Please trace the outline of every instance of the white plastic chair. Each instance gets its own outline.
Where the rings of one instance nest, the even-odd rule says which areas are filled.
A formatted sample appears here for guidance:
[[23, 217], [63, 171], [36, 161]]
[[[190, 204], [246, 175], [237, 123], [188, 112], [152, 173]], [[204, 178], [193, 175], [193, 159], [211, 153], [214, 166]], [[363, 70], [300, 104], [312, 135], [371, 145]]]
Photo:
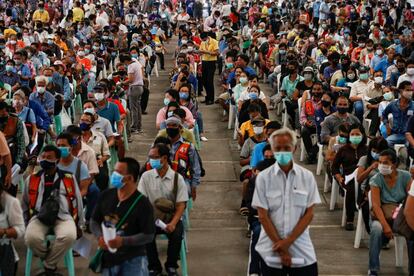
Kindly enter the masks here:
[[235, 120], [237, 116], [236, 112], [235, 111], [235, 104], [234, 106], [230, 100], [229, 108], [229, 112], [228, 125], [228, 129], [231, 129], [234, 125], [235, 127]]
[[318, 147], [318, 151], [317, 166], [316, 174], [319, 175], [320, 175], [322, 170], [324, 159], [323, 154], [323, 150], [324, 146], [322, 144], [318, 143], [317, 142]]
[[287, 127], [288, 121], [288, 116], [286, 102], [285, 104], [286, 100], [284, 99], [282, 99], [283, 105], [284, 110], [282, 116], [283, 127]]
[[156, 59], [155, 64], [154, 62], [153, 72], [155, 72], [156, 77], [159, 77], [158, 64], [157, 65], [158, 61], [157, 60], [159, 59]]
[[329, 177], [327, 173], [325, 173], [324, 186], [324, 193], [327, 193], [329, 190], [329, 183], [330, 185], [329, 181]]

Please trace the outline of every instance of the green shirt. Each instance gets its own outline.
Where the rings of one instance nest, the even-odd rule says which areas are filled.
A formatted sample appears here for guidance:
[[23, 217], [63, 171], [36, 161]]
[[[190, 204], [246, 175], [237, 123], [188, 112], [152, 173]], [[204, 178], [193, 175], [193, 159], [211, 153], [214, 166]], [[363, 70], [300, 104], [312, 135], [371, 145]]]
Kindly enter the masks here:
[[410, 173], [406, 171], [401, 170], [397, 169], [397, 174], [398, 172], [396, 184], [393, 188], [389, 188], [385, 181], [383, 174], [378, 173], [370, 179], [370, 187], [378, 187], [380, 190], [380, 195], [381, 203], [385, 204], [390, 203], [400, 203], [406, 199], [407, 195], [407, 185], [411, 179]]

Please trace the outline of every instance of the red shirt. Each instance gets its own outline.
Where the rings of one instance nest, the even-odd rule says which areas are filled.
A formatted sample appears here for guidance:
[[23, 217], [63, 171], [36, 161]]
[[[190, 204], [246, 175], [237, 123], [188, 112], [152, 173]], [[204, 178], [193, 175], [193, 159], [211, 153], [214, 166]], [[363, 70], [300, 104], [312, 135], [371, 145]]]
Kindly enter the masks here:
[[126, 113], [126, 112], [120, 100], [116, 99], [108, 98], [108, 101], [113, 103], [117, 105], [120, 113], [120, 115], [125, 115]]

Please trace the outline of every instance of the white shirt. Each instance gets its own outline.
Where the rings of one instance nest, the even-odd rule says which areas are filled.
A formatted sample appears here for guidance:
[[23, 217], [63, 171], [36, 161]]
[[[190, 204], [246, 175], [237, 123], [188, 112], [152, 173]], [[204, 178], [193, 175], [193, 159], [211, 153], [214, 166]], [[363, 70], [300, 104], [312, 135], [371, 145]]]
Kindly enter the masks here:
[[[256, 180], [256, 185], [252, 203], [253, 208], [262, 208], [268, 210], [271, 219], [278, 232], [280, 238], [284, 239], [290, 235], [305, 212], [307, 208], [312, 206], [321, 202], [315, 178], [312, 172], [294, 163], [287, 177], [276, 162], [274, 165], [259, 173]], [[316, 262], [316, 257], [314, 248], [310, 238], [308, 227], [294, 242], [289, 248], [289, 252], [292, 258], [302, 258], [306, 262], [302, 265], [292, 265], [292, 267], [299, 267], [308, 266]], [[272, 250], [273, 241], [268, 236], [265, 230], [262, 228], [258, 242], [255, 248], [260, 255], [265, 260], [267, 256], [279, 257], [278, 253]]]
[[414, 75], [412, 76], [410, 76], [406, 73], [402, 75], [398, 78], [397, 84], [397, 88], [403, 81], [410, 81], [408, 82], [413, 83], [414, 79]]
[[131, 86], [138, 85], [143, 85], [143, 77], [142, 66], [140, 62], [135, 61], [128, 65], [128, 74], [132, 74], [134, 75], [134, 79], [132, 83], [130, 84]]
[[408, 190], [408, 193], [409, 195], [413, 197], [414, 197], [414, 186], [412, 182], [411, 185], [409, 192]]
[[[250, 99], [249, 96], [249, 92], [246, 90], [242, 92], [238, 100], [239, 101], [243, 102]], [[265, 94], [261, 91], [259, 97], [262, 101], [266, 98]]]
[[354, 82], [351, 87], [350, 96], [351, 97], [355, 96], [362, 97], [362, 101], [366, 95], [367, 97], [367, 93], [369, 88], [372, 84], [373, 82], [372, 80], [368, 80], [368, 82], [360, 81], [362, 80], [358, 80]]

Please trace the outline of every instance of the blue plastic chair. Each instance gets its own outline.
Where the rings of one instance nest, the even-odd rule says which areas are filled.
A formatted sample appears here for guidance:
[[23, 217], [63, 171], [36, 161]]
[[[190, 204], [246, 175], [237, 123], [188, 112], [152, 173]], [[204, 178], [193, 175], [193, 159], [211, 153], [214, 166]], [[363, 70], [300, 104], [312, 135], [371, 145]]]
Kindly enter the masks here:
[[[187, 258], [187, 252], [186, 250], [187, 248], [185, 234], [182, 240], [180, 252], [181, 270], [181, 272], [182, 276], [188, 276]], [[160, 235], [159, 236], [160, 240], [168, 240], [168, 237], [164, 234]], [[185, 233], [185, 230], [184, 231]]]
[[[72, 249], [69, 249], [66, 253], [64, 257], [64, 263], [67, 268], [69, 276], [75, 276], [75, 269], [73, 256]], [[30, 276], [31, 274], [31, 269], [33, 254], [32, 250], [28, 247], [26, 255], [25, 276]], [[49, 241], [53, 241], [55, 239], [55, 235], [48, 235], [46, 236], [46, 240], [45, 242]], [[41, 266], [43, 266], [42, 262], [41, 261]]]

